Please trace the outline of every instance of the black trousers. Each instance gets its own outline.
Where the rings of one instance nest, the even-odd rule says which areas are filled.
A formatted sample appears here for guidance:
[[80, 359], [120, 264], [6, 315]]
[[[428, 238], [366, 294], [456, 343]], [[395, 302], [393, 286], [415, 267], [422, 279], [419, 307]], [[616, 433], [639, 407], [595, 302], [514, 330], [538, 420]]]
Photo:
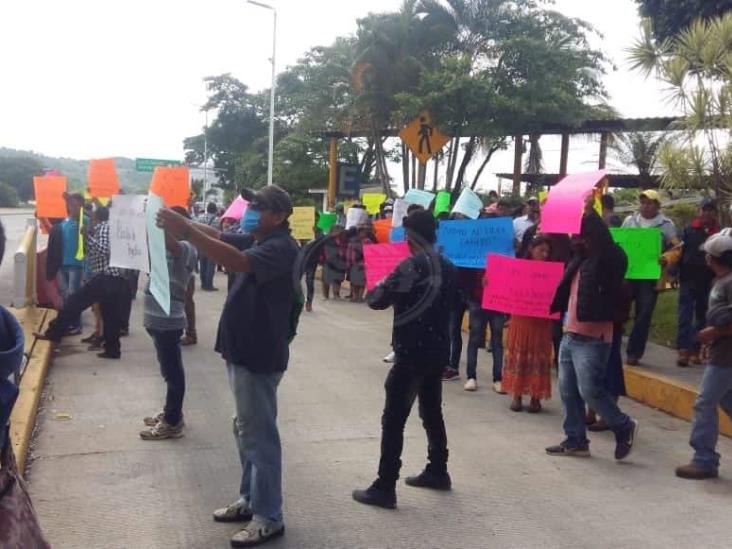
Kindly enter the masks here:
[[45, 333], [51, 340], [59, 341], [67, 329], [83, 311], [95, 303], [100, 305], [103, 323], [104, 348], [106, 353], [118, 357], [120, 353], [120, 333], [123, 311], [130, 297], [128, 282], [120, 276], [101, 274], [95, 276], [69, 297], [55, 320], [50, 323]]
[[127, 273], [124, 278], [129, 292], [129, 299], [125, 300], [121, 305], [121, 329], [129, 331], [129, 326], [132, 302], [135, 299], [138, 287], [139, 271], [135, 271], [132, 273]]
[[312, 304], [314, 296], [315, 288], [315, 275], [317, 268], [317, 264], [311, 268], [310, 267], [305, 270], [306, 294], [306, 304]]
[[154, 342], [162, 376], [166, 382], [167, 388], [164, 410], [165, 419], [167, 423], [174, 426], [178, 424], [182, 418], [182, 408], [185, 391], [185, 375], [182, 360], [180, 340], [184, 330], [170, 330], [166, 331], [147, 329]]
[[428, 470], [438, 474], [446, 472], [448, 455], [446, 431], [442, 413], [442, 368], [435, 368], [433, 372], [421, 372], [410, 366], [395, 364], [390, 371], [385, 384], [386, 398], [382, 419], [381, 455], [378, 474], [380, 483], [386, 488], [393, 488], [399, 476], [403, 446], [403, 431], [415, 399], [418, 398], [419, 414], [426, 432], [428, 441]]

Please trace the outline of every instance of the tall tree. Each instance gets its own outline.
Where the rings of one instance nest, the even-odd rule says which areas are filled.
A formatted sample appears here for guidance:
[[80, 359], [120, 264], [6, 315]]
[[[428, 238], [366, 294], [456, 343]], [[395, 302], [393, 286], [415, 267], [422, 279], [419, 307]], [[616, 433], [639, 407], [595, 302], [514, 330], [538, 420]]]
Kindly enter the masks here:
[[641, 16], [649, 18], [652, 22], [653, 34], [656, 40], [661, 41], [675, 37], [678, 33], [687, 27], [697, 17], [710, 18], [722, 15], [732, 10], [732, 0], [636, 0]]
[[34, 195], [33, 184], [33, 177], [44, 174], [44, 165], [38, 159], [28, 156], [18, 156], [12, 157], [0, 156], [0, 180], [14, 189], [21, 200], [26, 201], [32, 199]]

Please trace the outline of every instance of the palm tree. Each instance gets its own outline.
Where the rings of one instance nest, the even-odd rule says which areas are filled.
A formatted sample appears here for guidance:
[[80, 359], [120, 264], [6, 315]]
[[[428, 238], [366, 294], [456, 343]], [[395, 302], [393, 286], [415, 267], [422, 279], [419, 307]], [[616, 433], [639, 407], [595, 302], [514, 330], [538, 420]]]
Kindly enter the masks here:
[[637, 170], [641, 180], [641, 188], [647, 188], [652, 186], [652, 176], [656, 174], [660, 151], [665, 145], [671, 142], [669, 135], [665, 133], [632, 132], [614, 135], [609, 146], [622, 166], [626, 169], [631, 166]]

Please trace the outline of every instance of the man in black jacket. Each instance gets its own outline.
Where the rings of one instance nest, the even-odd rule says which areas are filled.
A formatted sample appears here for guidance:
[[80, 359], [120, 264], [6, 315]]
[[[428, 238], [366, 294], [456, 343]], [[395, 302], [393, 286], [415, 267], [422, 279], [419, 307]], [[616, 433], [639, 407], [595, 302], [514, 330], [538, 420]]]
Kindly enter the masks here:
[[621, 411], [615, 401], [603, 387], [613, 336], [613, 324], [620, 299], [623, 279], [627, 268], [627, 259], [622, 249], [614, 243], [605, 222], [589, 207], [583, 217], [580, 235], [574, 239], [575, 256], [568, 265], [551, 307], [552, 312], [567, 312], [559, 356], [559, 383], [564, 412], [564, 428], [566, 439], [558, 445], [545, 449], [549, 455], [579, 456], [586, 457], [590, 455], [585, 422], [585, 403], [601, 415], [616, 437], [615, 459], [624, 459], [632, 450], [637, 429], [637, 423]]
[[418, 210], [413, 212], [403, 221], [412, 255], [368, 295], [368, 304], [373, 309], [381, 310], [394, 306], [393, 338], [395, 362], [389, 373], [385, 384], [386, 400], [382, 418], [381, 456], [377, 479], [368, 489], [353, 491], [353, 499], [361, 503], [392, 509], [396, 507], [395, 485], [400, 471], [404, 427], [415, 399], [419, 398], [419, 413], [426, 431], [428, 440], [428, 464], [421, 474], [406, 479], [407, 485], [448, 491], [451, 487], [451, 480], [447, 472], [448, 453], [446, 432], [442, 414], [442, 368], [448, 362], [450, 351], [449, 314], [454, 304], [456, 284], [456, 269], [449, 261], [434, 251], [433, 246], [436, 240], [436, 224], [432, 211]]

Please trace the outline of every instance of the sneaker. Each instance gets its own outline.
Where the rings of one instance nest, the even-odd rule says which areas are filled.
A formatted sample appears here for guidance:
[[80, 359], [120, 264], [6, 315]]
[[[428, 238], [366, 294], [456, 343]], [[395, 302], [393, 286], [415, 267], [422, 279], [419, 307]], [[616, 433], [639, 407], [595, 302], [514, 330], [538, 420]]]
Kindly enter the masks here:
[[638, 358], [632, 357], [627, 357], [626, 361], [626, 365], [633, 366], [638, 366], [640, 361], [639, 360]]
[[577, 446], [569, 446], [566, 440], [558, 445], [552, 446], [546, 448], [546, 454], [554, 456], [581, 457], [591, 457], [589, 445]]
[[99, 351], [103, 349], [103, 342], [101, 341], [93, 341], [87, 348], [88, 351]]
[[718, 472], [716, 469], [708, 470], [692, 463], [678, 467], [676, 469], [675, 473], [677, 477], [694, 480], [700, 480], [714, 478], [718, 478]]
[[103, 340], [101, 336], [94, 333], [93, 332], [90, 336], [81, 339], [80, 342], [85, 344], [89, 344], [97, 342], [101, 342]]
[[460, 376], [458, 370], [448, 367], [443, 370], [443, 375], [442, 377], [443, 381], [455, 381], [460, 379]]
[[240, 502], [236, 502], [228, 506], [215, 510], [213, 513], [213, 521], [224, 523], [243, 522], [251, 521], [253, 517], [253, 513], [251, 509], [247, 504], [243, 504]]
[[476, 379], [472, 378], [471, 378], [469, 379], [468, 379], [464, 387], [465, 392], [466, 391], [473, 392], [477, 390], [478, 386]]
[[64, 336], [74, 336], [81, 335], [82, 333], [82, 329], [79, 325], [74, 327], [70, 327], [64, 332]]
[[634, 420], [631, 420], [631, 426], [623, 433], [616, 435], [616, 439], [615, 460], [621, 460], [627, 457], [632, 451], [638, 430], [638, 422]]
[[381, 360], [386, 363], [394, 363], [395, 361], [395, 353], [396, 352], [392, 351]]
[[275, 538], [280, 537], [285, 534], [285, 527], [283, 522], [264, 521], [258, 518], [250, 521], [245, 528], [232, 536], [230, 543], [232, 547], [250, 547], [262, 544]]
[[408, 477], [404, 480], [406, 484], [413, 487], [427, 488], [436, 490], [447, 491], [451, 490], [451, 479], [448, 473], [436, 474], [426, 469], [418, 475]]
[[690, 357], [690, 361], [692, 365], [699, 365], [703, 364], [703, 359], [700, 352], [694, 352], [696, 353], [692, 353]]
[[121, 358], [121, 354], [120, 353], [114, 354], [105, 351], [101, 353], [96, 354], [98, 358], [119, 360]]
[[493, 390], [498, 394], [505, 395], [508, 393], [507, 392], [503, 390], [501, 381], [497, 381], [493, 383]]
[[180, 345], [183, 346], [188, 346], [197, 344], [197, 338], [194, 337], [189, 335], [185, 335], [180, 341]]
[[153, 427], [164, 418], [164, 412], [160, 412], [154, 416], [150, 416], [143, 418], [143, 423], [144, 425], [149, 427]]
[[150, 428], [140, 432], [140, 437], [144, 440], [160, 440], [174, 438], [179, 438], [183, 436], [183, 420], [176, 425], [171, 425], [166, 422], [165, 419], [161, 419], [160, 421]]
[[394, 488], [390, 489], [382, 489], [377, 479], [370, 487], [364, 490], [353, 490], [352, 495], [353, 499], [358, 502], [367, 505], [377, 506], [387, 509], [396, 509], [396, 494]]
[[129, 336], [129, 328], [122, 328], [119, 333], [120, 337], [125, 337]]
[[688, 367], [690, 362], [690, 351], [683, 349], [679, 349], [678, 352], [676, 364], [680, 367]]

